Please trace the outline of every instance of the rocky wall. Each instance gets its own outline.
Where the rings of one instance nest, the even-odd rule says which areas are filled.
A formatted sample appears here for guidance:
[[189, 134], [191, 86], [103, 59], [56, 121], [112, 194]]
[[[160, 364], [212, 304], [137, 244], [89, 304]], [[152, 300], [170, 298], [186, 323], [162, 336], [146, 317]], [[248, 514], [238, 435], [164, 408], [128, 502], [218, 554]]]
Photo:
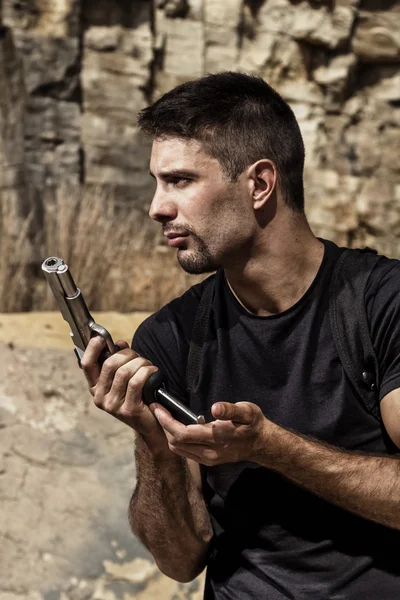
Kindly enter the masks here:
[[208, 72], [231, 69], [262, 75], [291, 105], [299, 121], [306, 144], [306, 200], [309, 219], [316, 233], [349, 245], [370, 244], [391, 255], [400, 256], [400, 221], [398, 208], [400, 200], [400, 3], [395, 0], [190, 0], [57, 0], [2, 0], [0, 48], [0, 79], [3, 92], [0, 99], [0, 194], [2, 203], [12, 204], [16, 213], [25, 215], [31, 205], [64, 182], [113, 187], [119, 204], [136, 213], [152, 233], [157, 231], [146, 217], [153, 186], [147, 175], [149, 144], [135, 127], [137, 111], [176, 84]]

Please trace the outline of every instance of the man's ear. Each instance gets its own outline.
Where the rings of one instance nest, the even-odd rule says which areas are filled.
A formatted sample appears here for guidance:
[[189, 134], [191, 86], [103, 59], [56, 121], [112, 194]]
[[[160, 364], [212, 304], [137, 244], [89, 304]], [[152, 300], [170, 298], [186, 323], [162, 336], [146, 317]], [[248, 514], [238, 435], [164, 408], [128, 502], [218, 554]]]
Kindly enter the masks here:
[[248, 168], [248, 175], [250, 183], [254, 209], [258, 210], [264, 207], [266, 203], [273, 193], [276, 187], [277, 181], [277, 172], [274, 163], [268, 159], [261, 159]]

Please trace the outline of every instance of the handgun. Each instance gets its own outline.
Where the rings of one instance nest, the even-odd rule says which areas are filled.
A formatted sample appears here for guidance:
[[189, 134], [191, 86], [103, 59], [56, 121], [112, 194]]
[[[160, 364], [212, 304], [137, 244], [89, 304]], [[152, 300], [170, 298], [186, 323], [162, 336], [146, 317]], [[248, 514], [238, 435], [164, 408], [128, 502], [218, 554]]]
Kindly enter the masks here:
[[[103, 327], [95, 322], [88, 309], [81, 291], [76, 285], [73, 279], [68, 266], [61, 258], [52, 256], [45, 259], [42, 263], [42, 270], [51, 289], [64, 319], [68, 322], [75, 353], [80, 367], [84, 352], [91, 338], [96, 335], [100, 335], [106, 342], [106, 346], [99, 358], [100, 365], [110, 356], [120, 349], [115, 345], [109, 332]], [[165, 382], [166, 376], [159, 370], [149, 377], [144, 386], [142, 394], [144, 402], [148, 405], [155, 401], [166, 408], [175, 419], [186, 425], [206, 423], [202, 415], [198, 416], [188, 409], [185, 405], [168, 393]]]

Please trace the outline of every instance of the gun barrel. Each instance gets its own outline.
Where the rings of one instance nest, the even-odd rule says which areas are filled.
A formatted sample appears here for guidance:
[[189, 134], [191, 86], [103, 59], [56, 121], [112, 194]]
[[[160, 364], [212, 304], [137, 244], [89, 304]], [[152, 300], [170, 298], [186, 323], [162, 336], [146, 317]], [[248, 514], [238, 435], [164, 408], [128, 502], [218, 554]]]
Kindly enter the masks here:
[[68, 322], [71, 332], [71, 336], [76, 347], [83, 353], [89, 341], [92, 334], [92, 327], [94, 320], [90, 314], [79, 288], [76, 285], [69, 270], [68, 265], [61, 259], [57, 257], [48, 257], [42, 264], [42, 269], [51, 288], [64, 319]]
[[77, 296], [80, 290], [77, 287], [67, 266], [63, 260], [56, 257], [51, 257], [43, 261], [42, 268], [45, 273], [53, 275], [53, 277], [47, 277], [49, 281], [54, 281], [54, 276], [55, 274], [59, 283], [60, 283], [66, 298], [73, 298]]
[[80, 292], [75, 283], [69, 270], [68, 271], [68, 266], [64, 264], [58, 267], [57, 271], [57, 275], [60, 282], [64, 290], [67, 299], [71, 299], [76, 297]]

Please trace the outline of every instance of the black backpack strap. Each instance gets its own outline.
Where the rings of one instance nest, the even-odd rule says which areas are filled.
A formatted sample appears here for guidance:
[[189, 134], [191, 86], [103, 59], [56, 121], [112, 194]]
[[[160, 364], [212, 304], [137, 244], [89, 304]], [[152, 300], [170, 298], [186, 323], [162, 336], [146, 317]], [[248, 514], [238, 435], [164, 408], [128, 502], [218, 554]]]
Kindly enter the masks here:
[[379, 365], [370, 336], [365, 304], [365, 291], [370, 274], [381, 257], [377, 255], [377, 251], [367, 247], [363, 249], [348, 249], [343, 252], [335, 266], [331, 281], [329, 293], [329, 307], [331, 327], [336, 347], [344, 369], [352, 385], [368, 411], [380, 420], [380, 412], [378, 399], [379, 379]]
[[200, 371], [200, 365], [203, 346], [206, 338], [208, 321], [209, 321], [215, 286], [215, 276], [211, 276], [204, 282], [204, 286], [201, 298], [196, 312], [190, 344], [186, 373], [186, 385], [190, 396]]

